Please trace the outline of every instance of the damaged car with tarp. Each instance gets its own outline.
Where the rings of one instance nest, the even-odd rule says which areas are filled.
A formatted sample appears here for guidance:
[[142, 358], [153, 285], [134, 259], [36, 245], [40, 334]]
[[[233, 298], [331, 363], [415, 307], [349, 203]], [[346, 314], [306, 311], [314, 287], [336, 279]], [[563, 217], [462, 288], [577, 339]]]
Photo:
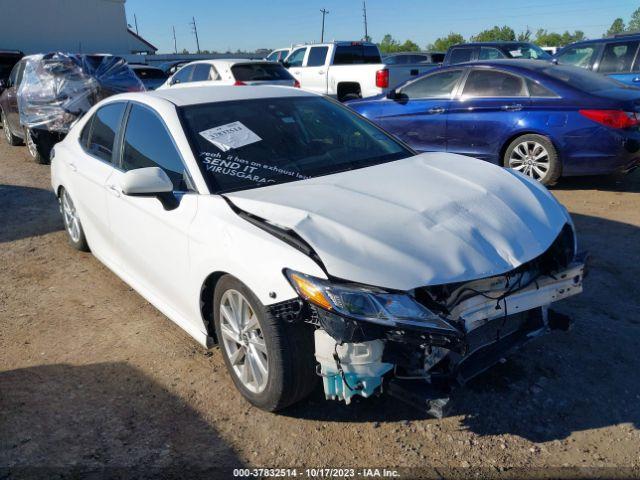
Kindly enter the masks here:
[[106, 55], [73, 54], [56, 52], [26, 56], [15, 65], [9, 79], [7, 88], [0, 98], [0, 104], [5, 132], [5, 136], [9, 144], [18, 145], [23, 142], [27, 145], [31, 157], [38, 163], [48, 163], [50, 151], [55, 144], [64, 138], [70, 127], [96, 103], [114, 94], [137, 91], [144, 91], [144, 86], [122, 57]]
[[[355, 398], [389, 393], [436, 416], [445, 415], [451, 393], [525, 342], [555, 330], [568, 330], [571, 318], [549, 309], [552, 304], [582, 292], [586, 255], [579, 253], [575, 228], [568, 212], [545, 187], [521, 173], [458, 155], [440, 152], [419, 154], [375, 125], [334, 100], [298, 89], [272, 86], [177, 89], [113, 96], [92, 109], [55, 148], [51, 177], [72, 247], [90, 251], [206, 348], [218, 344], [235, 385], [245, 398], [263, 410], [278, 411], [306, 397], [322, 381], [326, 398], [350, 402]], [[82, 176], [103, 178], [107, 188], [88, 185]], [[94, 139], [97, 125], [108, 125], [109, 135]], [[100, 153], [91, 154], [94, 142], [101, 143]]]

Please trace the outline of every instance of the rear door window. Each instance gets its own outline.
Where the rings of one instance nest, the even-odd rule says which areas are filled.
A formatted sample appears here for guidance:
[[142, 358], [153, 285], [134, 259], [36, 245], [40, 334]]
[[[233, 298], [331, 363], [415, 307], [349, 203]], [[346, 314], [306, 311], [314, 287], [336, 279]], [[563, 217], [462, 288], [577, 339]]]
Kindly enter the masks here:
[[454, 48], [451, 52], [449, 64], [455, 64], [467, 62], [472, 60], [473, 54], [473, 48]]
[[409, 99], [416, 98], [450, 98], [462, 75], [462, 70], [452, 70], [426, 76], [411, 83], [401, 89], [401, 94], [406, 95]]
[[561, 53], [557, 57], [558, 63], [563, 64], [571, 65], [583, 68], [590, 68], [594, 56], [597, 48], [596, 44], [585, 44], [568, 47]]
[[[85, 142], [83, 146], [90, 154], [106, 162], [112, 163], [113, 157], [113, 152], [116, 135], [120, 125], [126, 104], [123, 101], [106, 105], [102, 107], [96, 112], [91, 120], [83, 130], [81, 140]], [[88, 129], [90, 127], [90, 134]]]
[[528, 96], [523, 78], [514, 75], [492, 70], [483, 70], [473, 69], [466, 80], [462, 95], [473, 97], [523, 97]]
[[328, 51], [328, 47], [324, 46], [325, 47], [311, 47], [307, 61], [307, 67], [320, 66], [324, 66], [326, 62], [326, 59]]
[[625, 42], [607, 43], [604, 48], [601, 61], [599, 63], [598, 71], [601, 73], [626, 73], [630, 72], [635, 59], [639, 43], [638, 41], [629, 41]]

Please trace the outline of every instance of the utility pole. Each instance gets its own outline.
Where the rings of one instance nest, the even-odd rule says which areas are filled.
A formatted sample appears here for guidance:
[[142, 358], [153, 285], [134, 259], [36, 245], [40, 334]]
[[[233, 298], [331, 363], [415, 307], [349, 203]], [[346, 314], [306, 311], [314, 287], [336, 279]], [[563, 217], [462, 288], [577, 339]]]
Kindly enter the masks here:
[[137, 18], [136, 14], [134, 12], [134, 22], [136, 31], [136, 35], [139, 35], [138, 27]]
[[174, 47], [174, 51], [177, 55], [177, 44], [175, 30], [175, 26], [172, 26], [173, 34]]
[[195, 17], [192, 17], [192, 21], [190, 25], [192, 26], [192, 32], [194, 33], [197, 45], [197, 53], [200, 54], [199, 38], [198, 37], [197, 27], [195, 19]]
[[366, 10], [366, 2], [367, 1], [363, 0], [363, 13], [364, 27], [364, 31], [365, 35], [364, 36], [364, 40], [368, 42], [370, 41], [370, 37], [368, 35], [367, 15]]
[[325, 22], [325, 18], [326, 14], [330, 14], [328, 13], [330, 12], [323, 8], [323, 9], [320, 10], [322, 14], [322, 24], [321, 43], [325, 42], [324, 41], [324, 36]]

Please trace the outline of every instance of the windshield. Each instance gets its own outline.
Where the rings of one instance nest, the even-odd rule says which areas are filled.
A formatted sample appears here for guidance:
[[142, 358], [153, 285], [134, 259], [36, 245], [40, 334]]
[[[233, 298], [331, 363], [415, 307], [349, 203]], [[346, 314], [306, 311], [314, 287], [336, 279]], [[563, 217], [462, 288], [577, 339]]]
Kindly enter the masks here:
[[616, 89], [623, 89], [638, 90], [637, 88], [630, 86], [624, 84], [607, 76], [598, 74], [578, 67], [558, 65], [552, 65], [543, 69], [542, 72], [560, 81], [565, 82], [578, 89], [588, 93], [594, 93], [607, 90]]
[[206, 182], [213, 193], [221, 193], [301, 180], [364, 167], [409, 157], [415, 154], [382, 131], [337, 102], [320, 97], [284, 97], [223, 102], [180, 107], [180, 116]]
[[546, 52], [539, 47], [533, 44], [524, 43], [524, 44], [509, 45], [505, 47], [509, 54], [512, 58], [529, 59], [547, 60], [551, 60], [552, 57]]
[[235, 79], [239, 81], [263, 81], [294, 80], [293, 76], [280, 64], [272, 63], [248, 63], [246, 64], [237, 64], [231, 67], [231, 70]]

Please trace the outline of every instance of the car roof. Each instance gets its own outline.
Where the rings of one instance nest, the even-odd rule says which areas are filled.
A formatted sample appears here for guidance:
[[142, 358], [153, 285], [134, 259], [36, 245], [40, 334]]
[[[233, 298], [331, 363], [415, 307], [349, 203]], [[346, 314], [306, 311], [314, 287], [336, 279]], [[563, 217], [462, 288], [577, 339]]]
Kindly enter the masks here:
[[255, 63], [259, 63], [280, 64], [277, 62], [272, 62], [260, 59], [229, 58], [225, 58], [221, 59], [213, 59], [199, 60], [188, 63], [191, 64], [207, 64], [221, 66], [225, 65], [228, 66], [232, 66], [238, 64]]
[[537, 71], [557, 65], [550, 61], [525, 59], [496, 59], [494, 60], [473, 61], [440, 67], [443, 69], [453, 69], [463, 67], [491, 67], [504, 68], [516, 70]]
[[269, 98], [292, 97], [314, 97], [319, 95], [293, 87], [287, 87], [271, 85], [266, 86], [209, 86], [186, 88], [170, 88], [140, 93], [135, 93], [124, 95], [130, 99], [139, 99], [143, 101], [145, 96], [149, 96], [166, 100], [177, 106], [183, 106], [228, 101]]
[[576, 45], [597, 43], [618, 42], [622, 42], [632, 40], [640, 40], [640, 32], [637, 33], [617, 35], [609, 37], [600, 38], [592, 39], [587, 39], [575, 42], [562, 47], [563, 49], [572, 46]]
[[460, 47], [477, 46], [493, 46], [512, 45], [516, 45], [531, 44], [531, 42], [521, 41], [485, 41], [481, 42], [471, 42], [454, 45], [450, 48]]
[[162, 70], [159, 67], [145, 64], [130, 64], [132, 63], [128, 64], [130, 68], [135, 69], [151, 69]]

